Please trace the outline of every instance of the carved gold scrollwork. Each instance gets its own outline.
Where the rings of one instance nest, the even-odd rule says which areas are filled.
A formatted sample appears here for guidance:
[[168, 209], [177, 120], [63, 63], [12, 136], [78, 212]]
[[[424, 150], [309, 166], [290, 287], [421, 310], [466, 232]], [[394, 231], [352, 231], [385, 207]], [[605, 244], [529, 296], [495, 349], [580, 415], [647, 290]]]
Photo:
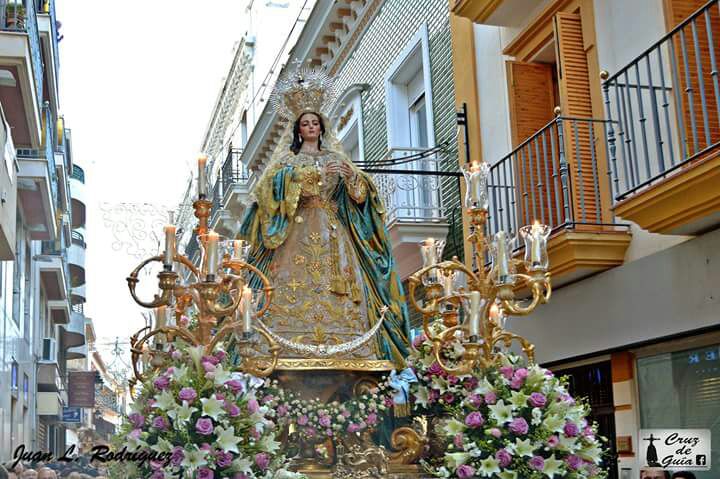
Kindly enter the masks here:
[[408, 427], [401, 427], [394, 430], [391, 436], [391, 447], [397, 451], [390, 453], [389, 458], [390, 463], [395, 464], [416, 464], [422, 456], [428, 439], [419, 434], [415, 429]]

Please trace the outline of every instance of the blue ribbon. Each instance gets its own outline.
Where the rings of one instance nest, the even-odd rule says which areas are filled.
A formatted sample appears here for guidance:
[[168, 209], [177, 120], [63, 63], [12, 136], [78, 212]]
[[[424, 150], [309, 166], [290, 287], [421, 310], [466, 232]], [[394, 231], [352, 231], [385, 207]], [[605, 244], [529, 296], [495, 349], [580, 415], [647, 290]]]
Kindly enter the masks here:
[[410, 397], [409, 392], [411, 383], [418, 382], [418, 378], [411, 368], [407, 368], [398, 374], [396, 370], [393, 370], [390, 374], [389, 385], [395, 392], [393, 398], [393, 402], [397, 405], [408, 404]]

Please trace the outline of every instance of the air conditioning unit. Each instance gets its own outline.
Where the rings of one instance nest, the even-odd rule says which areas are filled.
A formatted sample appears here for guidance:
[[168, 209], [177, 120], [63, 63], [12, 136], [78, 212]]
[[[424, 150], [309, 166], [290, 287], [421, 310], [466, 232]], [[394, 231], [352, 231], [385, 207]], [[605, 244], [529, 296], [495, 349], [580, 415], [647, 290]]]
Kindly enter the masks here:
[[42, 355], [41, 357], [42, 361], [53, 362], [57, 362], [57, 344], [55, 338], [43, 338], [42, 351]]

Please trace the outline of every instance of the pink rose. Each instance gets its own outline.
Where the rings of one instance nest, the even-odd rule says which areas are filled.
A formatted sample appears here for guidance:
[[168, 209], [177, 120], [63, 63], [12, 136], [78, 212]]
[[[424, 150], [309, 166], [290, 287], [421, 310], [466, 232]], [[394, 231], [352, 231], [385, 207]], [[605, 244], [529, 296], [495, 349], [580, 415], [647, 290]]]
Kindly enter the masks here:
[[465, 464], [459, 466], [456, 470], [456, 473], [459, 479], [469, 479], [475, 476], [475, 470], [472, 466]]
[[484, 424], [484, 418], [480, 412], [475, 411], [468, 414], [465, 419], [465, 424], [469, 427], [474, 428], [478, 428]]
[[497, 451], [495, 455], [495, 459], [499, 462], [500, 467], [504, 468], [509, 466], [512, 461], [512, 456], [509, 451], [503, 448]]
[[258, 467], [259, 468], [263, 471], [267, 469], [270, 463], [270, 458], [268, 454], [262, 452], [255, 455], [255, 462]]
[[529, 426], [527, 422], [524, 418], [517, 418], [510, 422], [509, 428], [514, 434], [519, 435], [526, 435], [529, 429]]
[[544, 468], [544, 461], [543, 457], [539, 456], [536, 455], [531, 458], [529, 462], [530, 467], [539, 471], [542, 471]]
[[296, 421], [298, 425], [303, 426], [307, 425], [309, 421], [309, 419], [307, 415], [302, 415], [298, 417], [297, 421]]

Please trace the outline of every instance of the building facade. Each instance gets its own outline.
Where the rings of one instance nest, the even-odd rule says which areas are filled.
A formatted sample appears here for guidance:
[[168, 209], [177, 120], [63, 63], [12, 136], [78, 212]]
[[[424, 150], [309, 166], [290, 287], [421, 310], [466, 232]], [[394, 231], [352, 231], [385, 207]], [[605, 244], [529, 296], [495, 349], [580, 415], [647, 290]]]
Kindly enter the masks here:
[[11, 0], [0, 2], [0, 105], [2, 109], [2, 150], [0, 214], [0, 288], [2, 315], [0, 322], [0, 460], [10, 459], [13, 450], [22, 444], [28, 449], [57, 452], [64, 450], [66, 434], [62, 418], [62, 407], [67, 404], [66, 361], [85, 356], [85, 319], [78, 311], [85, 299], [84, 249], [85, 201], [82, 195], [82, 170], [73, 162], [71, 132], [60, 115], [59, 90], [58, 25], [53, 1]]
[[[451, 2], [454, 60], [456, 67], [456, 102], [468, 105], [470, 158], [491, 164], [489, 234], [500, 228], [516, 232], [518, 227], [538, 219], [554, 228], [548, 247], [555, 291], [552, 300], [527, 319], [509, 320], [509, 328], [535, 343], [539, 362], [569, 375], [574, 392], [589, 398], [594, 416], [612, 445], [611, 477], [636, 477], [645, 460], [645, 444], [637, 443], [640, 428], [702, 428], [720, 434], [720, 300], [717, 293], [720, 210], [720, 99], [717, 76], [720, 30], [720, 8], [717, 1], [643, 0], [628, 2], [605, 0], [486, 1], [458, 0]], [[713, 471], [696, 473], [699, 478], [718, 476], [718, 448], [713, 445]]]

